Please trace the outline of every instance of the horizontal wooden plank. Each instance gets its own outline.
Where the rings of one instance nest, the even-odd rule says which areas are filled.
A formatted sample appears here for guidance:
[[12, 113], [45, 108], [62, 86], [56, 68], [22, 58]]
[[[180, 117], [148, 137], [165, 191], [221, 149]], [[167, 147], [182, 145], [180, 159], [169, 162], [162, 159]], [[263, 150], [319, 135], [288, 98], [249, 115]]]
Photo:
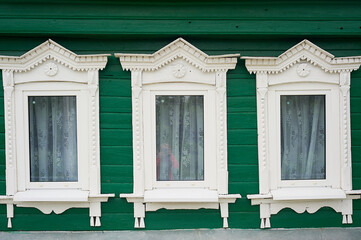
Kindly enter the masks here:
[[238, 130], [229, 130], [228, 133], [228, 145], [256, 145], [257, 143], [257, 130], [255, 129], [240, 129], [242, 130], [236, 129]]
[[[101, 146], [132, 146], [132, 130], [130, 129], [125, 129], [127, 130], [121, 129], [101, 129], [100, 132], [100, 140]], [[1, 138], [1, 133], [0, 136]]]
[[99, 84], [99, 92], [100, 96], [107, 96], [126, 97], [131, 97], [131, 94], [130, 81], [119, 80], [115, 79], [102, 79]]
[[256, 129], [257, 127], [257, 117], [256, 112], [243, 112], [239, 113], [228, 113], [227, 116], [227, 120], [228, 124], [227, 126], [229, 130], [232, 129]]
[[46, 34], [53, 35], [66, 35], [70, 34], [83, 35], [106, 35], [110, 36], [135, 35], [152, 35], [156, 34], [167, 35], [178, 35], [182, 34], [197, 35], [201, 34], [216, 35], [216, 34], [241, 36], [245, 34], [249, 36], [254, 35], [295, 35], [308, 37], [310, 34], [321, 36], [361, 36], [361, 20], [345, 21], [340, 20], [328, 21], [303, 21], [263, 20], [227, 20], [221, 19], [217, 20], [199, 19], [183, 19], [179, 20], [169, 19], [164, 20], [154, 19], [147, 20], [137, 19], [41, 19], [36, 18], [30, 19], [24, 19], [2, 18], [0, 22], [0, 34], [5, 34], [42, 35]]
[[258, 166], [256, 165], [233, 165], [228, 167], [229, 175], [229, 181], [230, 183], [235, 182], [257, 182], [258, 180]]
[[352, 130], [351, 133], [351, 138], [352, 146], [361, 146], [361, 130]]
[[228, 97], [234, 97], [255, 96], [256, 94], [256, 81], [253, 79], [228, 79], [227, 82], [227, 93]]
[[237, 97], [228, 97], [227, 100], [227, 109], [229, 115], [229, 113], [238, 112], [255, 112], [256, 110], [256, 97], [254, 96], [239, 96]]
[[132, 109], [131, 97], [115, 97], [101, 96], [100, 99], [100, 112], [103, 113], [131, 113]]
[[228, 164], [241, 164], [245, 165], [247, 164], [254, 165], [258, 164], [258, 146], [256, 145], [229, 145], [228, 148]]
[[[132, 127], [132, 114], [130, 113], [101, 113], [100, 116], [100, 128], [103, 129], [131, 129]], [[1, 127], [0, 130], [1, 132]]]
[[[204, 2], [187, 0], [182, 2], [174, 1], [169, 2], [159, 1], [152, 1], [152, 4], [145, 1], [128, 2], [120, 1], [86, 2], [77, 1], [70, 4], [59, 3], [55, 1], [45, 4], [38, 1], [31, 3], [23, 2], [20, 9], [16, 4], [17, 1], [10, 3], [2, 4], [2, 8], [0, 8], [0, 15], [15, 18], [23, 17], [30, 18], [93, 18], [115, 18], [120, 19], [125, 18], [158, 19], [162, 18], [167, 19], [187, 19], [191, 18], [200, 19], [257, 19], [278, 19], [282, 20], [315, 19], [323, 20], [346, 19], [359, 19], [360, 5], [353, 1], [348, 1], [343, 4], [337, 1], [326, 2], [313, 2], [309, 1], [295, 2], [282, 2], [277, 1], [273, 2], [261, 1], [210, 1]], [[313, 7], [309, 7], [311, 3]], [[201, 7], [202, 11], [198, 11]]]
[[101, 185], [101, 192], [105, 194], [108, 193], [113, 193], [115, 194], [115, 198], [119, 198], [119, 194], [124, 193], [132, 193], [133, 191], [133, 183], [113, 183], [102, 182]]
[[123, 165], [113, 165], [107, 166], [109, 165], [103, 165], [102, 167], [101, 165], [101, 170], [102, 182], [105, 183], [132, 183], [133, 181], [133, 166]]
[[101, 146], [100, 150], [100, 154], [101, 164], [104, 165], [132, 165], [133, 163], [133, 150], [132, 146]]

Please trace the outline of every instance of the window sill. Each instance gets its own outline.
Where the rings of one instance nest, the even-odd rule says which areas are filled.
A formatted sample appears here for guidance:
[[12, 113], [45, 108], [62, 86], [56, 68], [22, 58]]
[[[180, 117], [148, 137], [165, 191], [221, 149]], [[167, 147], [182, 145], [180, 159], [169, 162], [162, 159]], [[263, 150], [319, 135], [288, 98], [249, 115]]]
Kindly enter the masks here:
[[144, 203], [151, 202], [160, 202], [158, 203], [165, 202], [218, 202], [218, 195], [217, 191], [213, 190], [203, 189], [199, 188], [195, 189], [175, 188], [167, 188], [163, 189], [157, 189], [145, 191], [144, 196]]
[[126, 198], [128, 202], [134, 203], [135, 228], [144, 228], [145, 226], [144, 219], [146, 211], [155, 211], [162, 208], [169, 209], [198, 209], [202, 208], [211, 209], [220, 209], [223, 220], [223, 227], [228, 229], [228, 203], [234, 203], [238, 198], [242, 198], [240, 194], [220, 194], [215, 190], [210, 190], [202, 188], [184, 189], [186, 188], [167, 188], [163, 189], [157, 189], [145, 191], [144, 195], [138, 194], [120, 194], [120, 198]]
[[88, 201], [89, 193], [88, 191], [74, 190], [75, 189], [69, 190], [47, 190], [43, 189], [45, 190], [28, 190], [24, 192], [19, 192], [14, 195], [14, 202], [84, 202]]
[[314, 213], [323, 207], [328, 207], [332, 208], [343, 215], [343, 224], [352, 224], [352, 199], [360, 199], [361, 191], [359, 190], [345, 191], [341, 189], [335, 189], [324, 187], [325, 188], [317, 187], [299, 188], [285, 188], [274, 190], [267, 194], [261, 194], [247, 195], [247, 198], [251, 200], [251, 205], [260, 205], [261, 228], [270, 228], [270, 217], [285, 208], [290, 208], [298, 213], [302, 213], [306, 211], [311, 214]]

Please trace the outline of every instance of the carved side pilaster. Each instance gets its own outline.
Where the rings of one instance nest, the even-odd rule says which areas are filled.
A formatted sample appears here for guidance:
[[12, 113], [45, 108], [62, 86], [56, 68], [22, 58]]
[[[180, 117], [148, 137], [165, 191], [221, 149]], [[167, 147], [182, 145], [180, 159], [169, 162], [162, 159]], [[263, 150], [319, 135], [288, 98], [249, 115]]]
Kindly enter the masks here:
[[217, 150], [217, 169], [219, 178], [218, 183], [218, 192], [221, 194], [228, 194], [228, 182], [227, 159], [227, 127], [226, 104], [226, 71], [216, 71], [216, 107], [217, 109], [216, 114], [217, 136], [216, 140]]
[[91, 129], [90, 133], [91, 133], [91, 153], [92, 158], [91, 161], [91, 165], [96, 166], [97, 162], [97, 132], [97, 124], [96, 120], [97, 108], [97, 101], [96, 101], [98, 86], [98, 71], [93, 70], [95, 71], [88, 71], [88, 87], [90, 94], [91, 101], [90, 106], [90, 117], [89, 115]]
[[266, 109], [265, 104], [266, 100], [265, 99], [267, 94], [268, 88], [258, 88], [257, 91], [259, 97], [260, 103], [260, 121], [259, 128], [260, 140], [259, 144], [261, 160], [261, 166], [264, 170], [267, 166], [267, 156], [266, 151], [267, 153], [266, 138], [266, 127], [265, 123], [266, 123], [265, 119], [266, 117], [265, 113]]
[[142, 91], [141, 76], [142, 72], [140, 71], [132, 71], [131, 77], [132, 81], [132, 87], [133, 105], [133, 109], [134, 123], [133, 127], [134, 137], [133, 135], [135, 142], [134, 141], [135, 155], [134, 157], [135, 161], [135, 165], [136, 169], [140, 170], [142, 166], [141, 147], [142, 143], [141, 138], [141, 115], [142, 107], [141, 100], [140, 96]]
[[14, 78], [13, 71], [5, 70], [3, 72], [4, 102], [5, 127], [6, 151], [6, 179], [7, 187], [6, 189], [7, 195], [14, 195], [16, 188], [16, 160], [15, 137], [15, 123], [14, 100], [15, 102], [14, 95]]
[[342, 101], [341, 102], [341, 107], [340, 111], [341, 115], [341, 133], [342, 139], [341, 137], [342, 170], [342, 188], [345, 190], [352, 190], [351, 161], [351, 148], [350, 144], [351, 140], [350, 121], [350, 108], [349, 110], [350, 102], [350, 98], [349, 94], [350, 86], [350, 71], [341, 71], [340, 74], [340, 89]]
[[100, 164], [99, 161], [100, 156], [99, 151], [99, 124], [97, 120], [98, 108], [98, 88], [99, 76], [97, 70], [88, 71], [88, 87], [90, 98], [89, 119], [90, 127], [89, 131], [90, 135], [90, 150], [91, 154], [90, 165], [90, 190], [91, 194], [100, 194], [100, 171], [98, 165]]
[[224, 71], [218, 71], [216, 74], [216, 89], [218, 109], [217, 124], [219, 130], [218, 133], [218, 147], [220, 167], [222, 170], [226, 170], [227, 168], [226, 162], [227, 158], [226, 150], [227, 146], [226, 119], [226, 72]]
[[269, 192], [269, 171], [270, 171], [268, 163], [268, 157], [267, 134], [267, 130], [266, 126], [267, 120], [267, 104], [268, 82], [268, 77], [266, 72], [260, 72], [256, 74], [257, 88], [257, 107], [258, 129], [258, 149], [259, 167], [260, 175], [259, 173], [260, 187], [260, 193], [265, 194]]

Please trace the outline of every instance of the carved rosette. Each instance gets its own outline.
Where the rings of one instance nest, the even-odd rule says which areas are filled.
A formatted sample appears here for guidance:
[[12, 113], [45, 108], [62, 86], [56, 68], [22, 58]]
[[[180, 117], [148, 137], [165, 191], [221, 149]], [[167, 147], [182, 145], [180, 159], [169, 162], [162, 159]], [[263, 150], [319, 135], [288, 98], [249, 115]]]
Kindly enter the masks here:
[[186, 72], [186, 67], [182, 64], [175, 64], [177, 65], [173, 66], [172, 70], [173, 76], [177, 78], [181, 78], [185, 76]]
[[47, 63], [44, 67], [44, 71], [46, 75], [51, 77], [56, 75], [58, 72], [58, 68], [57, 64], [54, 63], [54, 62], [51, 62]]
[[297, 74], [301, 77], [305, 77], [309, 75], [311, 70], [309, 65], [306, 63], [301, 63], [297, 68]]

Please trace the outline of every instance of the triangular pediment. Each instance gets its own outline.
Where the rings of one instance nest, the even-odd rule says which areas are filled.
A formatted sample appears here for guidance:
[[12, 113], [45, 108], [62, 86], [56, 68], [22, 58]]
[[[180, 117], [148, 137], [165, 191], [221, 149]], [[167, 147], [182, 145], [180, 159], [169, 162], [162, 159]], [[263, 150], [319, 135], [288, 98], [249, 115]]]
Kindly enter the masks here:
[[350, 71], [357, 70], [361, 63], [361, 56], [349, 57], [341, 57], [337, 58], [333, 55], [307, 40], [304, 40], [289, 49], [277, 57], [241, 57], [246, 60], [246, 66], [249, 72], [253, 73], [262, 72], [266, 72], [270, 74], [276, 74], [284, 71], [288, 69], [294, 65], [299, 62], [308, 62], [323, 69], [326, 72], [331, 72]]
[[130, 54], [116, 53], [115, 56], [119, 58], [122, 66], [124, 70], [132, 70], [155, 71], [176, 60], [177, 59], [183, 59], [191, 65], [205, 72], [209, 72], [219, 70], [223, 70], [234, 69], [237, 62], [237, 58], [239, 54], [226, 55], [210, 56], [203, 52], [182, 38], [179, 38], [174, 41], [152, 54]]
[[18, 72], [25, 72], [30, 70], [38, 66], [42, 63], [48, 60], [53, 60], [73, 70], [78, 71], [98, 70], [104, 68], [107, 62], [107, 56], [111, 56], [108, 54], [84, 55], [80, 55], [76, 54], [53, 41], [50, 39], [43, 43], [33, 49], [18, 57], [16, 56], [0, 56], [0, 69], [11, 70]]

